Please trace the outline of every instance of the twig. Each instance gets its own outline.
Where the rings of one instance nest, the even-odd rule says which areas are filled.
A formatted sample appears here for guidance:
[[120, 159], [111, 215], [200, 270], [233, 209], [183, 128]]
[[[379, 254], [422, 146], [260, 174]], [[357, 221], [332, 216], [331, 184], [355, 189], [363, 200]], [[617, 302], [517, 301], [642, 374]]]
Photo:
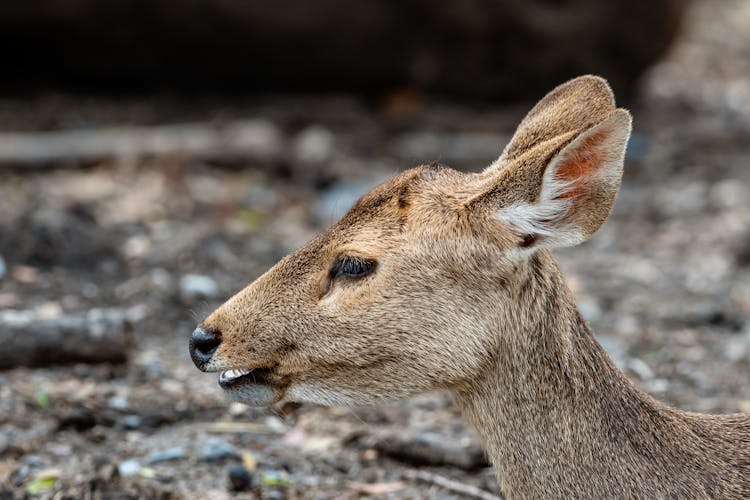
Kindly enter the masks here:
[[435, 474], [424, 471], [406, 469], [403, 474], [404, 479], [417, 480], [434, 484], [452, 492], [460, 494], [469, 497], [484, 500], [504, 500], [502, 496], [498, 496], [474, 486], [463, 483]]
[[276, 432], [263, 424], [248, 422], [212, 422], [208, 423], [202, 423], [198, 426], [203, 430], [210, 433], [227, 434], [238, 433], [261, 434], [275, 434]]

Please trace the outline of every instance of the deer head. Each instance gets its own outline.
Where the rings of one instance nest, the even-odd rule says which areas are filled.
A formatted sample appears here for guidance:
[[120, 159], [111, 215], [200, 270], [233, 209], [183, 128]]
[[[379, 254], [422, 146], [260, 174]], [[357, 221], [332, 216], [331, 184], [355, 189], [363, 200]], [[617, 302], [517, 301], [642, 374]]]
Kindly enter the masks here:
[[525, 322], [531, 321], [542, 305], [525, 295], [523, 276], [530, 273], [533, 259], [551, 259], [548, 248], [575, 245], [587, 239], [601, 226], [611, 210], [621, 180], [624, 152], [630, 131], [630, 114], [615, 107], [612, 91], [603, 79], [586, 75], [557, 87], [531, 110], [498, 160], [482, 172], [465, 174], [436, 164], [413, 168], [380, 185], [359, 200], [339, 222], [276, 265], [209, 315], [192, 335], [190, 349], [195, 364], [203, 371], [220, 372], [219, 383], [230, 396], [247, 404], [264, 405], [284, 400], [342, 405], [365, 404], [397, 399], [433, 389], [461, 390], [478, 377], [484, 366], [509, 345], [506, 339], [522, 334]]

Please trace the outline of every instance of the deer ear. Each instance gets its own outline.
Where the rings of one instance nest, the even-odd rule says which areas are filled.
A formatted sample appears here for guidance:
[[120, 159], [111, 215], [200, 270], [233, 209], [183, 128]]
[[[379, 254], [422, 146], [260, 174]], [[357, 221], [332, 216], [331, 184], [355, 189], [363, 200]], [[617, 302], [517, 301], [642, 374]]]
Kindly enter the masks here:
[[[502, 174], [506, 201], [495, 213], [496, 217], [509, 225], [522, 239], [524, 247], [558, 247], [575, 245], [588, 239], [603, 223], [611, 211], [621, 181], [625, 150], [631, 128], [631, 116], [625, 109], [615, 109], [607, 118], [578, 134], [548, 160], [540, 175], [531, 175], [520, 166], [514, 169], [512, 163]], [[535, 199], [528, 200], [529, 196], [513, 196], [513, 192], [520, 193], [536, 193]], [[530, 170], [538, 172], [538, 167]]]
[[504, 166], [545, 142], [568, 133], [575, 133], [589, 128], [605, 119], [616, 109], [614, 95], [606, 80], [597, 76], [585, 75], [563, 83], [551, 91], [530, 110], [505, 148], [502, 154], [487, 170], [499, 171]]

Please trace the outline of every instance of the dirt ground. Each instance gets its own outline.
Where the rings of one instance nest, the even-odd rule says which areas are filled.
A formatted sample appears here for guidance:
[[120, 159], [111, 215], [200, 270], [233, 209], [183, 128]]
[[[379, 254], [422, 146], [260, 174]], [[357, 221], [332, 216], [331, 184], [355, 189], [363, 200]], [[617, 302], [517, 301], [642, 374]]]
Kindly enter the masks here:
[[[447, 499], [468, 497], [435, 477], [499, 494], [492, 471], [482, 457], [478, 441], [445, 394], [430, 394], [385, 407], [348, 409], [307, 406], [286, 410], [249, 408], [223, 399], [214, 376], [199, 373], [188, 358], [187, 337], [202, 316], [339, 216], [366, 188], [402, 169], [435, 159], [460, 169], [480, 169], [496, 157], [526, 108], [438, 102], [406, 93], [375, 104], [350, 97], [268, 97], [234, 103], [213, 97], [187, 102], [167, 97], [111, 100], [54, 95], [31, 102], [0, 101], [0, 128], [25, 131], [189, 121], [259, 120], [271, 140], [269, 160], [217, 165], [183, 156], [99, 161], [89, 165], [0, 169], [0, 310], [31, 310], [46, 318], [98, 308], [116, 308], [126, 316], [133, 345], [127, 364], [81, 364], [0, 371], [0, 498], [182, 498], [347, 499], [365, 496]], [[750, 1], [704, 1], [694, 4], [678, 45], [644, 80], [640, 98], [630, 105], [635, 119], [623, 186], [611, 219], [590, 242], [557, 253], [583, 312], [604, 346], [630, 378], [658, 398], [685, 409], [707, 412], [750, 411], [750, 30]], [[244, 492], [231, 492], [230, 477], [253, 482]]]

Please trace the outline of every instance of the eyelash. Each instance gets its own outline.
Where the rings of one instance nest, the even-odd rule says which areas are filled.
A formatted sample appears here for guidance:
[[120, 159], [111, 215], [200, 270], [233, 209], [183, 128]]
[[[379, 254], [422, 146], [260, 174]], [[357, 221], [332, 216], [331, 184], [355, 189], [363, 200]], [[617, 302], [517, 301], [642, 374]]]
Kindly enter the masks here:
[[332, 280], [339, 277], [354, 278], [362, 278], [372, 273], [376, 267], [376, 263], [374, 260], [348, 256], [344, 256], [335, 262], [328, 273]]

